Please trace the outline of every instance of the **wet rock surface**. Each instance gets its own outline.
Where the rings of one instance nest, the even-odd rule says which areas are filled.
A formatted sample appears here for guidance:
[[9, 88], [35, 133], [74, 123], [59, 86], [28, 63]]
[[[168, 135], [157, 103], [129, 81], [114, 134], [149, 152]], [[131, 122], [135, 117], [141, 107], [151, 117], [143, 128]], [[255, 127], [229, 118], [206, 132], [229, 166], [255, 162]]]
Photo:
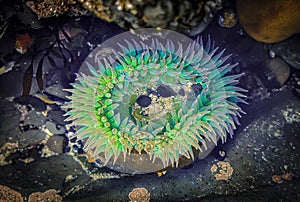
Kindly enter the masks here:
[[44, 125], [47, 119], [47, 117], [46, 117], [41, 113], [34, 110], [31, 111], [27, 114], [23, 124], [26, 125], [30, 125], [34, 126], [33, 125], [37, 127], [40, 127]]
[[15, 79], [20, 80], [22, 80], [23, 76], [23, 72], [11, 71], [3, 75], [1, 75], [1, 79], [0, 84], [1, 88], [0, 89], [0, 96], [17, 97], [19, 97], [22, 93], [22, 84], [21, 82], [15, 83], [14, 81]]
[[67, 123], [63, 120], [65, 120], [64, 112], [60, 110], [53, 110], [48, 113], [49, 118], [50, 118], [56, 122], [56, 123], [61, 125], [65, 125]]
[[270, 55], [274, 54], [274, 57], [277, 56], [281, 58], [292, 67], [298, 69], [300, 69], [300, 46], [298, 45], [300, 42], [300, 34], [293, 36], [287, 40], [282, 41], [278, 43], [270, 44], [269, 43], [266, 47], [269, 51]]
[[288, 0], [284, 2], [280, 1], [271, 1], [267, 0], [263, 1], [255, 0], [245, 0], [243, 1], [237, 1], [237, 10], [239, 17], [240, 22], [243, 26], [246, 31], [255, 39], [262, 42], [271, 43], [279, 42], [300, 31], [300, 23], [299, 19], [300, 15], [299, 5], [299, 1], [295, 0]]
[[45, 139], [46, 139], [47, 134], [45, 132], [38, 130], [29, 130], [20, 134], [19, 138], [19, 142], [20, 142], [19, 146], [21, 149], [27, 147], [27, 146], [36, 145]]
[[59, 135], [60, 134], [64, 134], [66, 131], [65, 127], [57, 124], [51, 121], [47, 121], [45, 125], [45, 126], [51, 133]]
[[1, 105], [0, 114], [1, 114], [0, 119], [0, 145], [2, 145], [9, 141], [13, 142], [16, 141], [20, 131], [19, 127], [18, 127], [21, 115], [21, 114], [18, 109], [14, 106], [14, 103], [13, 103], [8, 100], [0, 100], [0, 107]]
[[74, 182], [65, 183], [64, 180], [68, 175], [76, 175], [81, 176], [76, 179], [86, 184], [89, 181], [90, 177], [82, 171], [80, 164], [74, 160], [71, 156], [65, 154], [61, 154], [63, 155], [56, 156], [46, 159], [42, 159], [38, 161], [27, 164], [21, 163], [17, 163], [14, 165], [10, 165], [0, 168], [4, 170], [1, 173], [1, 183], [6, 184], [19, 190], [20, 189], [21, 194], [26, 196], [30, 193], [38, 191], [45, 191], [50, 187], [56, 189], [56, 190], [63, 189], [66, 191], [71, 188], [76, 186]]
[[[248, 90], [247, 106], [242, 106], [248, 114], [243, 116], [233, 139], [229, 139], [224, 145], [220, 144], [209, 156], [202, 160], [197, 160], [190, 166], [180, 169], [174, 169], [162, 174], [130, 175], [113, 172], [82, 151], [82, 142], [67, 138], [77, 129], [68, 127], [64, 121], [62, 106], [67, 100], [68, 93], [62, 89], [69, 87], [69, 83], [74, 80], [74, 74], [88, 53], [102, 41], [123, 31], [119, 28], [92, 17], [85, 17], [73, 19], [67, 18], [61, 23], [82, 30], [71, 36], [81, 33], [85, 35], [86, 41], [75, 40], [70, 44], [67, 37], [62, 34], [66, 49], [61, 53], [71, 58], [67, 50], [77, 59], [72, 62], [68, 61], [70, 76], [69, 80], [64, 68], [64, 60], [52, 50], [51, 57], [56, 58], [57, 68], [51, 66], [51, 62], [47, 60], [44, 64], [43, 70], [45, 78], [42, 98], [37, 98], [36, 94], [39, 90], [37, 79], [33, 78], [30, 94], [27, 99], [19, 98], [22, 94], [22, 82], [17, 82], [13, 79], [21, 80], [34, 54], [34, 48], [22, 56], [15, 52], [0, 57], [2, 62], [9, 61], [8, 56], [28, 63], [18, 62], [19, 75], [7, 77], [7, 73], [14, 74], [15, 69], [0, 75], [1, 90], [0, 109], [0, 184], [7, 186], [21, 193], [23, 197], [27, 197], [34, 192], [43, 192], [50, 189], [59, 190], [59, 195], [63, 197], [63, 201], [129, 201], [128, 194], [135, 188], [145, 187], [150, 193], [151, 201], [212, 201], [262, 201], [266, 200], [300, 201], [300, 160], [299, 133], [300, 129], [299, 72], [292, 64], [297, 64], [298, 53], [296, 46], [290, 46], [296, 38], [288, 39], [284, 42], [272, 44], [272, 49], [275, 53], [276, 57], [270, 57], [269, 50], [265, 45], [254, 40], [244, 32], [238, 22], [231, 27], [223, 27], [219, 25], [219, 14], [202, 33], [205, 41], [209, 33], [220, 49], [226, 48], [228, 53], [234, 54], [230, 61], [239, 63], [236, 73], [245, 72], [245, 76], [241, 78], [241, 86]], [[219, 162], [229, 162], [233, 170], [231, 175], [225, 180], [216, 180], [211, 168]], [[45, 23], [38, 33], [51, 33], [44, 36], [48, 41], [31, 46], [37, 48], [47, 48], [47, 42], [51, 41], [54, 33], [53, 28]], [[291, 180], [284, 180], [279, 184], [272, 180], [272, 176], [276, 175], [281, 176], [290, 172], [293, 176]], [[221, 159], [214, 154], [219, 152], [220, 146], [227, 154]], [[0, 40], [1, 47], [8, 46], [7, 50], [13, 50], [6, 41]], [[202, 90], [200, 86], [195, 86], [195, 94]], [[288, 63], [287, 57], [294, 63]], [[288, 50], [293, 50], [291, 55]], [[6, 33], [4, 37], [9, 38]]]
[[53, 136], [49, 138], [46, 144], [49, 148], [52, 151], [56, 153], [64, 153], [64, 148], [65, 148], [67, 143], [67, 139], [66, 138], [62, 136], [56, 136], [58, 135], [54, 136]]
[[[210, 199], [219, 200], [227, 199], [235, 201], [242, 200], [242, 201], [261, 200], [265, 197], [271, 200], [276, 200], [279, 198], [294, 201], [298, 200], [300, 196], [297, 194], [300, 190], [299, 184], [299, 168], [300, 162], [299, 153], [300, 151], [298, 146], [299, 142], [299, 116], [300, 104], [290, 92], [284, 91], [271, 95], [269, 100], [252, 104], [251, 108], [254, 107], [261, 112], [259, 115], [253, 111], [247, 110], [247, 115], [242, 121], [242, 126], [233, 138], [228, 141], [223, 147], [227, 152], [227, 157], [223, 160], [229, 162], [234, 171], [228, 181], [217, 181], [210, 169], [217, 161], [213, 155], [210, 155], [202, 161], [196, 161], [191, 168], [186, 169], [171, 170], [158, 179], [157, 174], [139, 175], [121, 179], [105, 181], [110, 185], [104, 187], [101, 180], [87, 186], [94, 190], [90, 193], [85, 193], [85, 189], [72, 196], [65, 198], [69, 201], [83, 201], [90, 200], [96, 196], [95, 200], [103, 200], [107, 199], [111, 201], [125, 200], [123, 195], [135, 187], [145, 187], [151, 192], [151, 200], [157, 201], [161, 200], [166, 201], [198, 200], [205, 201]], [[294, 177], [292, 181], [285, 181], [281, 184], [277, 184], [272, 181], [272, 175], [276, 174], [281, 175], [288, 172], [293, 173]], [[96, 194], [98, 189], [104, 190], [102, 194]], [[119, 186], [118, 190], [113, 190], [109, 187]], [[287, 122], [288, 117], [294, 117], [294, 119]], [[282, 191], [288, 187], [289, 191]], [[282, 97], [286, 98], [283, 102]]]

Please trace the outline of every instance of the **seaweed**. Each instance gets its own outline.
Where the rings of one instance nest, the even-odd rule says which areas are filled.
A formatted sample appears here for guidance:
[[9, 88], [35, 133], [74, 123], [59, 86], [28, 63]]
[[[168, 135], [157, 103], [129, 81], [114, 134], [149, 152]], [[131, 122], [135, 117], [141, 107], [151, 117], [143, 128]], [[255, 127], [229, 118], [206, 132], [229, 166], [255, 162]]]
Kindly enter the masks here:
[[[0, 40], [4, 44], [0, 49], [0, 62], [2, 69], [2, 74], [12, 70], [23, 72], [23, 81], [19, 81], [24, 85], [20, 96], [25, 97], [32, 93], [33, 87], [32, 83], [37, 82], [38, 91], [44, 94], [47, 87], [45, 79], [48, 79], [47, 72], [50, 72], [49, 76], [56, 71], [63, 72], [62, 77], [62, 87], [69, 87], [70, 81], [76, 78], [73, 73], [77, 71], [90, 51], [105, 39], [108, 38], [118, 32], [123, 31], [115, 26], [111, 32], [106, 29], [107, 25], [103, 25], [102, 21], [95, 16], [82, 16], [79, 21], [78, 16], [68, 16], [64, 15], [57, 17], [51, 17], [44, 19], [40, 18], [26, 6], [25, 2], [21, 2], [13, 0], [4, 7], [0, 7], [0, 11], [4, 13], [0, 15]], [[28, 35], [32, 40], [29, 46], [23, 46], [25, 41], [23, 38], [17, 38], [18, 35]], [[22, 49], [18, 49], [15, 45], [17, 39]]]
[[[60, 28], [55, 34], [55, 38], [54, 42], [47, 47], [34, 53], [31, 59], [31, 62], [27, 68], [24, 75], [23, 80], [23, 92], [22, 96], [28, 96], [30, 92], [34, 75], [34, 64], [37, 64], [35, 68], [36, 68], [36, 79], [40, 92], [43, 92], [44, 88], [43, 75], [43, 70], [46, 59], [50, 65], [56, 69], [60, 69], [61, 67], [59, 60], [63, 60], [61, 64], [63, 65], [64, 71], [66, 76], [69, 82], [71, 79], [70, 72], [70, 68], [76, 61], [72, 52], [68, 47], [72, 41], [71, 37], [67, 34], [63, 28]], [[65, 36], [66, 42], [64, 43], [59, 37], [59, 30]], [[79, 66], [79, 62], [77, 61], [77, 62]]]

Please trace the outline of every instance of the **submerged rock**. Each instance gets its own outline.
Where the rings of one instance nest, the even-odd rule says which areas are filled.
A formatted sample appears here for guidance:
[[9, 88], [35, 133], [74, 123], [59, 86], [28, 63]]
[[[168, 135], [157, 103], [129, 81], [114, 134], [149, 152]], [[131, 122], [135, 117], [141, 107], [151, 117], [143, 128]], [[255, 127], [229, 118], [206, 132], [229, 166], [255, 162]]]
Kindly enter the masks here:
[[0, 99], [0, 146], [1, 146], [7, 142], [15, 142], [18, 140], [18, 136], [20, 132], [20, 128], [18, 127], [21, 116], [21, 114], [19, 110], [14, 106], [14, 102], [8, 101], [10, 100]]
[[20, 134], [19, 141], [20, 141], [19, 146], [20, 148], [24, 148], [30, 146], [38, 144], [41, 142], [46, 139], [47, 135], [46, 133], [40, 130], [29, 130]]
[[274, 0], [276, 1], [268, 0], [263, 1], [257, 0], [245, 0], [243, 1], [236, 1], [237, 11], [240, 22], [248, 34], [258, 41], [269, 43], [277, 42], [283, 40], [296, 33], [300, 32], [300, 20], [299, 0], [288, 0], [284, 1]]
[[270, 44], [266, 47], [269, 51], [275, 58], [275, 56], [280, 57], [287, 63], [292, 67], [296, 69], [300, 69], [300, 45], [299, 47], [300, 41], [300, 34], [296, 34], [288, 39], [278, 43], [272, 44]]
[[56, 153], [64, 153], [65, 146], [67, 141], [65, 138], [66, 137], [56, 135], [51, 137], [50, 137], [46, 144], [49, 148], [52, 151]]
[[267, 75], [267, 79], [271, 82], [275, 81], [278, 84], [272, 85], [275, 87], [280, 87], [286, 82], [289, 77], [290, 73], [290, 69], [287, 63], [286, 63], [281, 59], [277, 57], [276, 58], [268, 60], [265, 63], [266, 68], [270, 71], [269, 72]]

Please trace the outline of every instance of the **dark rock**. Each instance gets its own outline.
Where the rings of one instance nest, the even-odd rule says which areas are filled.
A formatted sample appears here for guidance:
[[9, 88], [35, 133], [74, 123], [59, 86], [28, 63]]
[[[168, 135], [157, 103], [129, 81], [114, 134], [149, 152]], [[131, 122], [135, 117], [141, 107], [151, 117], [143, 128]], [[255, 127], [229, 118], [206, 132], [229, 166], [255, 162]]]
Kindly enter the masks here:
[[192, 84], [192, 86], [191, 87], [194, 92], [195, 96], [198, 96], [201, 92], [203, 88], [202, 89], [202, 85], [197, 83], [198, 84]]
[[40, 144], [39, 143], [42, 141], [46, 139], [47, 135], [46, 133], [40, 130], [29, 130], [24, 132], [19, 135], [19, 146], [20, 148], [24, 148], [28, 146]]
[[23, 125], [32, 125], [38, 127], [40, 127], [44, 125], [47, 119], [48, 118], [44, 116], [41, 112], [37, 112], [36, 110], [31, 110], [26, 116], [26, 117], [24, 121]]
[[75, 143], [77, 141], [77, 137], [74, 137], [70, 139], [70, 142]]
[[[72, 156], [65, 154], [60, 154], [62, 155], [51, 157], [46, 159], [44, 158], [38, 161], [33, 162], [28, 164], [20, 163], [16, 163], [15, 165], [11, 165], [3, 166], [0, 173], [1, 183], [15, 187], [16, 183], [18, 187], [22, 187], [21, 192], [24, 195], [28, 195], [30, 193], [42, 190], [53, 189], [59, 190], [60, 188], [64, 193], [70, 190], [77, 184], [84, 184], [88, 183], [91, 179], [82, 169], [81, 165], [74, 160]], [[62, 186], [64, 183], [64, 179], [69, 175], [78, 175], [79, 177], [67, 185]]]
[[37, 111], [45, 111], [47, 108], [45, 102], [44, 102], [41, 100], [35, 97], [31, 97], [28, 101], [28, 105], [29, 104]]
[[27, 105], [32, 96], [30, 94], [29, 96], [25, 96], [17, 97], [14, 99], [15, 102], [21, 105]]
[[193, 168], [194, 164], [192, 162], [191, 164], [183, 167], [181, 169], [185, 170], [189, 170], [189, 169]]
[[185, 92], [184, 89], [180, 89], [178, 93], [180, 94], [178, 95], [185, 96]]
[[286, 82], [289, 77], [290, 73], [290, 69], [288, 65], [280, 58], [277, 57], [273, 59], [267, 60], [265, 64], [267, 69], [269, 70], [268, 78], [269, 82], [277, 82], [278, 84], [279, 85], [274, 84], [274, 87], [280, 87]]
[[290, 83], [292, 84], [290, 84], [293, 94], [299, 98], [300, 98], [300, 78], [298, 77], [295, 76], [297, 75], [293, 75], [291, 78], [291, 82]]
[[66, 96], [69, 94], [65, 91], [63, 91], [63, 89], [58, 83], [57, 85], [53, 85], [46, 88], [45, 91], [47, 93], [53, 96], [55, 96], [62, 99], [66, 100]]
[[46, 145], [50, 150], [56, 153], [64, 153], [64, 150], [66, 146], [67, 142], [68, 141], [64, 138], [66, 137], [56, 135], [51, 137], [50, 137], [47, 142]]
[[19, 133], [20, 133], [19, 125], [20, 117], [21, 119], [21, 114], [17, 108], [15, 107], [14, 102], [8, 101], [9, 100], [0, 99], [0, 146], [4, 144], [4, 143], [8, 141], [11, 142], [17, 142]]
[[142, 95], [138, 97], [136, 103], [137, 101], [137, 105], [138, 104], [142, 107], [146, 107], [150, 105], [152, 100], [151, 99], [150, 97], [145, 95]]
[[41, 100], [36, 97], [32, 96], [33, 95], [30, 95], [26, 96], [16, 97], [14, 100], [15, 102], [21, 105], [28, 105], [27, 107], [31, 109], [32, 108], [33, 108], [37, 111], [41, 112], [46, 110], [46, 104]]
[[77, 152], [79, 154], [83, 154], [84, 152], [85, 151], [81, 148], [79, 148]]
[[26, 162], [26, 159], [32, 159], [36, 160], [40, 158], [41, 156], [41, 154], [36, 147], [32, 147], [34, 148], [25, 149], [21, 151], [16, 151], [18, 152], [14, 153], [6, 158], [6, 161], [12, 160], [15, 163], [20, 160], [25, 160]]
[[[0, 92], [0, 96], [3, 97], [18, 97], [22, 95], [23, 87], [23, 85], [21, 81], [23, 80], [23, 72], [17, 71], [12, 70], [4, 74], [0, 75], [0, 87], [1, 85]], [[19, 82], [16, 82], [17, 81]]]
[[157, 92], [151, 89], [147, 89], [147, 93], [148, 95], [153, 94], [151, 95], [159, 96]]
[[5, 161], [8, 162], [12, 162], [12, 164], [16, 163], [19, 159], [21, 156], [21, 152], [19, 151], [16, 152], [11, 154], [5, 158]]
[[52, 133], [57, 135], [64, 134], [66, 131], [65, 127], [57, 124], [51, 121], [47, 121], [46, 124], [46, 128]]
[[67, 153], [71, 151], [71, 148], [68, 146], [67, 145], [64, 149], [63, 153]]
[[63, 115], [66, 113], [60, 110], [52, 110], [51, 112], [50, 110], [48, 114], [49, 118], [50, 118], [57, 123], [61, 125], [65, 125], [67, 123], [63, 120], [65, 120], [65, 117]]
[[157, 89], [158, 94], [163, 97], [169, 97], [174, 96], [177, 94], [169, 87], [164, 85], [160, 85]]
[[227, 154], [224, 148], [222, 148], [218, 146], [212, 151], [212, 153], [217, 160], [222, 161], [226, 158], [226, 154]]
[[292, 67], [296, 69], [300, 69], [300, 46], [297, 44], [300, 44], [300, 34], [297, 34], [292, 37], [291, 37], [286, 40], [267, 46], [267, 49], [272, 52], [273, 52], [275, 56], [277, 56], [281, 58], [286, 62]]

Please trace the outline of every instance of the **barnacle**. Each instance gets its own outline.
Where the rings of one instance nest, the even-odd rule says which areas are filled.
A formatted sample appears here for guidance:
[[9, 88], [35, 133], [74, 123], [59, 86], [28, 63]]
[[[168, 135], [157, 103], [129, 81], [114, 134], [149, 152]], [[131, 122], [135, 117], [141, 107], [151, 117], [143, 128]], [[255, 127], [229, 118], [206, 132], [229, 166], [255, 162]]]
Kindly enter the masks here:
[[144, 202], [149, 202], [150, 200], [150, 194], [148, 190], [142, 187], [143, 188], [135, 188], [130, 192], [128, 196], [130, 200], [130, 202], [137, 202], [135, 201]]
[[6, 186], [2, 185], [0, 185], [0, 201], [8, 201], [23, 202], [24, 200], [21, 194], [18, 192]]
[[151, 29], [151, 34], [146, 36], [129, 34], [130, 39], [114, 38], [110, 40], [111, 51], [104, 57], [98, 57], [102, 50], [98, 50], [92, 54], [95, 64], [87, 63], [89, 75], [82, 73], [78, 75], [77, 80], [73, 85], [73, 89], [66, 89], [73, 94], [69, 96], [70, 102], [64, 107], [68, 109], [67, 120], [80, 127], [75, 134], [77, 138], [83, 140], [85, 151], [91, 151], [94, 156], [98, 156], [106, 164], [120, 162], [120, 158], [124, 163], [130, 155], [134, 154], [136, 158], [131, 164], [137, 164], [139, 157], [147, 155], [148, 159], [147, 163], [162, 163], [160, 169], [168, 166], [177, 167], [181, 157], [194, 160], [195, 151], [204, 152], [209, 141], [216, 144], [220, 138], [225, 143], [228, 132], [232, 137], [238, 119], [243, 111], [236, 103], [245, 102], [242, 88], [235, 86], [242, 74], [230, 75], [229, 72], [238, 64], [226, 64], [227, 59], [231, 56], [223, 56], [224, 50], [217, 53], [218, 48], [214, 48], [209, 38], [204, 46], [202, 38], [192, 41], [170, 32], [177, 37], [164, 37]]

